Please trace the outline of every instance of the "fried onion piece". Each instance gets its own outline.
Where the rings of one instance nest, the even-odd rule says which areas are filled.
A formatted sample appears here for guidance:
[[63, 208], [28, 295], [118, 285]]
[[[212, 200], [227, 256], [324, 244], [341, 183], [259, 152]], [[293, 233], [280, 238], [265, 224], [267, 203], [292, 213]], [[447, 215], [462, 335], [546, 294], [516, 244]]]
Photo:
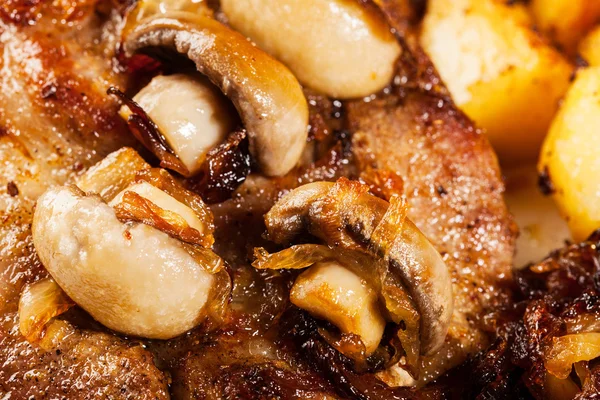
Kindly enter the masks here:
[[191, 227], [185, 219], [175, 212], [163, 209], [159, 207], [151, 201], [132, 191], [126, 191], [123, 195], [121, 202], [115, 205], [114, 207], [117, 218], [122, 222], [140, 222], [153, 227], [166, 233], [175, 238], [187, 243], [195, 244], [206, 247], [210, 245], [197, 229]]
[[200, 246], [188, 243], [184, 243], [183, 246], [186, 250], [199, 264], [203, 266], [204, 270], [212, 274], [215, 274], [219, 272], [223, 269], [225, 265], [223, 259], [221, 258], [215, 253], [211, 249]]
[[590, 361], [600, 356], [600, 333], [592, 332], [587, 333], [583, 333], [567, 335], [553, 338], [551, 346], [544, 355], [544, 361], [546, 369], [553, 375], [560, 379], [564, 379], [568, 377], [572, 370], [573, 364], [582, 361]]
[[295, 245], [276, 253], [269, 253], [263, 248], [254, 248], [254, 254], [255, 260], [251, 265], [257, 269], [271, 269], [275, 270], [282, 269], [304, 269], [318, 262], [332, 259], [336, 259], [333, 251], [326, 246], [314, 244], [303, 244], [299, 245]]
[[177, 172], [185, 176], [191, 174], [189, 170], [172, 150], [156, 125], [142, 108], [137, 103], [115, 87], [110, 87], [106, 93], [116, 96], [128, 107], [132, 114], [127, 118], [127, 123], [134, 136], [149, 150], [160, 160], [160, 166]]
[[251, 170], [251, 159], [248, 144], [247, 133], [244, 129], [230, 133], [225, 142], [222, 143], [209, 151], [201, 167], [200, 173], [186, 182], [186, 185], [195, 192], [201, 194], [204, 200], [210, 204], [224, 201], [230, 198], [233, 192], [245, 181]]
[[206, 232], [207, 239], [210, 244], [214, 243], [214, 238], [211, 236], [214, 231], [214, 217], [211, 210], [204, 202], [200, 196], [186, 189], [181, 185], [165, 170], [158, 168], [144, 170], [137, 174], [135, 182], [145, 181], [162, 190], [180, 202], [191, 208], [205, 225], [204, 233]]
[[224, 267], [224, 261], [215, 253], [210, 248], [214, 240], [211, 231], [209, 235], [204, 235], [196, 229], [190, 226], [186, 220], [179, 214], [175, 212], [161, 208], [150, 200], [132, 191], [125, 191], [119, 203], [114, 206], [115, 213], [118, 219], [122, 222], [139, 222], [153, 227], [183, 242], [183, 248], [203, 267], [205, 271], [211, 274], [218, 274]]
[[52, 278], [47, 278], [27, 286], [22, 293], [19, 303], [19, 329], [22, 335], [31, 343], [39, 343], [43, 337], [47, 327], [51, 320], [55, 317], [62, 314], [75, 305], [75, 304]]

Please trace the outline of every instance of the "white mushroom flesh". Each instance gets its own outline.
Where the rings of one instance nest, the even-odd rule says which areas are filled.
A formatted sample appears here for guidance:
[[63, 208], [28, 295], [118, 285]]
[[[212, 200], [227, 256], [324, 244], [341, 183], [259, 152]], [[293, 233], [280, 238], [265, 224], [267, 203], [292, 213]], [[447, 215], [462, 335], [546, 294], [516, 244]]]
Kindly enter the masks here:
[[86, 196], [73, 188], [63, 187], [49, 190], [39, 198], [35, 211], [32, 229], [34, 245], [41, 261], [55, 280], [72, 299], [101, 323], [112, 329], [126, 334], [151, 338], [168, 339], [183, 333], [201, 322], [205, 316], [204, 310], [215, 278], [203, 269], [185, 249], [181, 242], [154, 228], [143, 224], [123, 224], [117, 218], [113, 209], [98, 196]]
[[290, 297], [292, 303], [319, 318], [325, 319], [337, 326], [342, 333], [358, 335], [365, 346], [366, 353], [370, 354], [377, 349], [383, 335], [386, 323], [379, 309], [377, 293], [365, 283], [359, 276], [336, 262], [320, 262], [315, 264], [298, 276], [291, 290]]
[[351, 98], [368, 96], [380, 90], [390, 82], [394, 72], [395, 62], [401, 52], [401, 48], [381, 16], [359, 4], [359, 1], [335, 0], [221, 0], [221, 7], [233, 28], [249, 37], [262, 48], [287, 65], [303, 84], [333, 97], [342, 98]]
[[412, 377], [406, 369], [402, 367], [402, 360], [397, 363], [393, 365], [382, 371], [377, 372], [376, 375], [379, 379], [386, 383], [388, 386], [395, 387], [409, 387], [416, 386], [418, 381]]
[[202, 234], [205, 230], [205, 224], [202, 223], [194, 211], [189, 207], [171, 196], [165, 192], [146, 182], [139, 182], [131, 185], [116, 196], [109, 204], [109, 205], [113, 207], [122, 202], [123, 196], [126, 192], [133, 192], [149, 200], [156, 205], [164, 210], [170, 211], [175, 213], [182, 217], [187, 223], [191, 227], [197, 230]]
[[[235, 108], [216, 86], [207, 79], [198, 75], [175, 74], [167, 76], [160, 75], [153, 78], [150, 83], [138, 92], [133, 98], [144, 110], [157, 126], [171, 148], [192, 175], [198, 172], [207, 153], [214, 147], [221, 143], [231, 131], [235, 129], [239, 122]], [[130, 113], [125, 105], [121, 113], [126, 119]]]

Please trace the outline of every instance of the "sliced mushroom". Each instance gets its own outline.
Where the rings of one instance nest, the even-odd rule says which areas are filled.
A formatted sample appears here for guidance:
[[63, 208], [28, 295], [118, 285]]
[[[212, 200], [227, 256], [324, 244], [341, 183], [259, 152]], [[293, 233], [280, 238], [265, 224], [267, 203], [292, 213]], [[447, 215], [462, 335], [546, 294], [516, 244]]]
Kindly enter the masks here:
[[421, 317], [421, 354], [430, 354], [439, 349], [444, 342], [452, 315], [453, 301], [451, 280], [446, 266], [438, 252], [414, 224], [407, 218], [396, 222], [388, 213], [391, 207], [389, 203], [368, 193], [368, 189], [357, 182], [351, 182], [343, 178], [336, 183], [314, 183], [297, 188], [286, 195], [266, 214], [265, 219], [269, 236], [276, 243], [288, 243], [297, 235], [306, 231], [319, 238], [333, 248], [362, 249], [378, 257], [384, 258], [389, 263], [390, 269], [397, 270], [403, 282], [416, 305]]
[[[190, 175], [196, 174], [200, 169], [207, 153], [226, 139], [227, 135], [235, 129], [239, 122], [237, 114], [228, 100], [215, 86], [202, 76], [192, 76], [184, 74], [176, 74], [167, 76], [160, 75], [156, 77], [133, 97], [134, 101], [140, 105], [157, 126], [171, 148], [188, 170]], [[121, 114], [126, 121], [131, 114], [127, 106], [123, 106]]]
[[365, 347], [367, 356], [372, 354], [378, 347], [384, 332], [386, 322], [379, 309], [378, 296], [375, 290], [371, 288], [357, 275], [337, 262], [331, 261], [316, 263], [298, 276], [290, 292], [290, 299], [293, 304], [308, 311], [317, 317], [328, 320], [338, 327], [344, 333], [350, 333], [359, 336]]
[[139, 24], [139, 22], [154, 15], [172, 12], [188, 12], [198, 14], [203, 14], [207, 16], [212, 17], [214, 13], [205, 0], [136, 0], [134, 7], [127, 12], [123, 29], [122, 34], [126, 35], [132, 29]]
[[280, 0], [276, 1], [262, 0], [220, 0], [221, 7], [232, 27], [249, 37], [261, 47], [288, 66], [302, 83], [330, 96], [338, 98], [351, 98], [368, 96], [382, 89], [390, 83], [401, 48], [381, 15], [356, 1], [338, 0]]
[[229, 297], [229, 280], [221, 259], [209, 249], [213, 242], [212, 214], [199, 197], [187, 191], [164, 170], [153, 169], [132, 149], [126, 148], [114, 152], [77, 179], [78, 186], [53, 188], [42, 195], [37, 203], [32, 224], [33, 242], [41, 261], [57, 283], [73, 301], [89, 312], [94, 318], [111, 329], [131, 335], [164, 339], [176, 336], [195, 326], [208, 317], [213, 321], [218, 321]]
[[124, 224], [118, 220], [113, 209], [95, 195], [86, 195], [75, 188], [63, 187], [49, 190], [39, 198], [33, 220], [33, 240], [38, 256], [57, 283], [75, 302], [102, 324], [112, 329], [126, 334], [151, 338], [168, 339], [183, 333], [200, 323], [206, 316], [206, 308], [216, 277], [205, 270], [185, 248], [180, 241], [158, 230], [143, 224]]
[[172, 12], [153, 16], [142, 21], [128, 32], [124, 41], [124, 49], [129, 56], [139, 51], [151, 54], [162, 53], [166, 50], [184, 55], [194, 62], [198, 71], [207, 76], [234, 104], [249, 135], [251, 152], [265, 175], [274, 176], [283, 175], [293, 168], [299, 160], [307, 138], [308, 106], [300, 86], [293, 74], [283, 65], [256, 47], [242, 36], [209, 17], [182, 12]]

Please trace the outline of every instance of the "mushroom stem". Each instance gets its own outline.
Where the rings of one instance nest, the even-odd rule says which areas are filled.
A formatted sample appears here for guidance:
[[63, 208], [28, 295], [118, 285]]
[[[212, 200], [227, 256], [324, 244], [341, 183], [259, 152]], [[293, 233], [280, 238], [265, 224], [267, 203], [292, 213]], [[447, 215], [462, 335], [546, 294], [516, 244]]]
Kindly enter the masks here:
[[366, 356], [371, 355], [378, 347], [384, 332], [386, 322], [379, 309], [378, 298], [376, 291], [357, 275], [336, 261], [323, 261], [315, 264], [298, 276], [290, 291], [290, 301], [298, 307], [306, 310], [316, 317], [325, 319], [333, 323], [345, 334], [355, 334], [360, 338], [365, 348]]

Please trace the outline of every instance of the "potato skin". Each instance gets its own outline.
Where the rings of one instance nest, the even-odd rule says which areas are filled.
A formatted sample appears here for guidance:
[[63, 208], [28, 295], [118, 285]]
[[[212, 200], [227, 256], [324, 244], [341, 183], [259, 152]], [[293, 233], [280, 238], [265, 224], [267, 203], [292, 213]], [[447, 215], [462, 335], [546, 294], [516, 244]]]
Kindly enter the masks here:
[[591, 65], [594, 66], [600, 66], [600, 25], [599, 25], [587, 34], [585, 38], [580, 42], [579, 47], [579, 55]]
[[530, 4], [530, 9], [537, 26], [544, 35], [548, 37], [555, 43], [561, 47], [563, 51], [570, 55], [574, 55], [577, 50], [577, 44], [583, 37], [596, 23], [600, 21], [600, 2], [595, 0], [532, 0]]
[[481, 127], [485, 129], [502, 162], [511, 163], [535, 159], [553, 116], [557, 110], [559, 100], [567, 90], [573, 66], [560, 54], [530, 29], [532, 22], [525, 7], [519, 5], [509, 6], [497, 0], [431, 0], [423, 23], [420, 40], [422, 45], [433, 61], [452, 94], [457, 105]]
[[553, 187], [553, 196], [561, 212], [566, 218], [575, 241], [583, 240], [600, 226], [600, 161], [598, 145], [598, 135], [600, 131], [600, 67], [591, 67], [578, 72], [576, 79], [567, 94], [559, 112], [556, 116], [543, 146], [538, 167], [540, 173], [547, 174]]

